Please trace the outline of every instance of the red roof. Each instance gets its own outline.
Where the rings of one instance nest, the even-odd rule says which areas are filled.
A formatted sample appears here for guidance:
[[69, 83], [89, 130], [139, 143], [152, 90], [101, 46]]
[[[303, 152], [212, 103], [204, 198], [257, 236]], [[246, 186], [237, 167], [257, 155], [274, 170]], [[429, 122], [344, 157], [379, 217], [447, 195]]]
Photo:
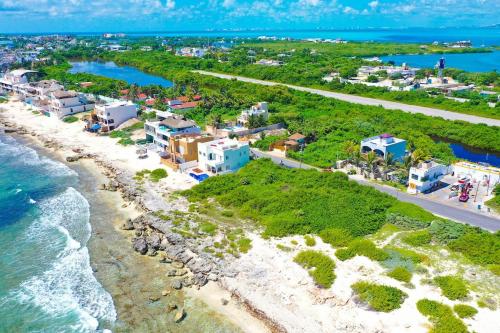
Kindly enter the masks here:
[[120, 94], [123, 95], [127, 95], [129, 92], [129, 90], [127, 89], [123, 89], [125, 90], [120, 90]]
[[183, 104], [171, 106], [172, 109], [184, 109], [195, 108], [198, 104], [198, 102], [188, 102], [184, 103], [181, 103]]
[[189, 98], [186, 96], [181, 96], [176, 99], [184, 103], [187, 102], [189, 102]]
[[146, 100], [145, 103], [147, 105], [154, 105], [154, 104], [156, 100], [154, 98], [150, 98]]
[[142, 93], [138, 94], [138, 99], [141, 100], [145, 100], [148, 96], [146, 94]]

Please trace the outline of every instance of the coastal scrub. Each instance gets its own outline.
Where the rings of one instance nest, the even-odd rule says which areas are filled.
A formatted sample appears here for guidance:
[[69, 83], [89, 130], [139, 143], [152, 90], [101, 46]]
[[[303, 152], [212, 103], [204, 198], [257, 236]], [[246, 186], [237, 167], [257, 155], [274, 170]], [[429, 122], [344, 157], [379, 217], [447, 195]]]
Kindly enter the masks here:
[[324, 288], [330, 288], [335, 278], [334, 270], [335, 266], [334, 262], [331, 258], [324, 254], [319, 251], [310, 250], [306, 250], [299, 253], [294, 259], [294, 261], [308, 270], [309, 274], [313, 279], [315, 283]]
[[433, 324], [433, 328], [429, 332], [436, 333], [466, 333], [468, 332], [467, 328], [463, 322], [458, 318], [454, 315], [452, 309], [448, 306], [438, 302], [431, 300], [426, 299], [422, 299], [417, 302], [417, 308], [420, 313], [425, 316], [428, 317]]
[[407, 296], [407, 294], [397, 288], [389, 286], [373, 284], [368, 282], [361, 281], [352, 285], [352, 289], [359, 297], [363, 301], [369, 304], [372, 309], [382, 312], [389, 312], [399, 308]]

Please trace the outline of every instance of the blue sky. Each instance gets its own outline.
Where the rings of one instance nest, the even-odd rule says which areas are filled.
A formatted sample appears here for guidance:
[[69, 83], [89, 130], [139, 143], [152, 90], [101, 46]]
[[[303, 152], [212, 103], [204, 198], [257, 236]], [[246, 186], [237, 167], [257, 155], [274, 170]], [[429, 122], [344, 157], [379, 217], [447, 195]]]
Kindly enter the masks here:
[[25, 32], [60, 32], [149, 31], [182, 31], [213, 29], [239, 29], [271, 28], [288, 29], [333, 28], [406, 27], [479, 26], [496, 24], [500, 23], [500, 7], [497, 0], [253, 0], [0, 0], [0, 33]]

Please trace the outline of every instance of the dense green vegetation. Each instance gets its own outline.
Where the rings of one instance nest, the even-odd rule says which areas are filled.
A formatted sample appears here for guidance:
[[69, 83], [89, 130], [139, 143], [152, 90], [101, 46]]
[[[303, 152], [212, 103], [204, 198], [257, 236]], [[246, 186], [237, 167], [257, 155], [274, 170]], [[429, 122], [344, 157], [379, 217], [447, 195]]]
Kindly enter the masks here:
[[333, 260], [326, 255], [318, 251], [307, 250], [299, 253], [297, 255], [294, 259], [295, 262], [307, 269], [311, 277], [314, 279], [315, 283], [324, 288], [330, 288], [335, 278], [334, 270], [335, 264]]
[[408, 283], [410, 282], [412, 277], [412, 273], [407, 269], [404, 267], [398, 266], [388, 273], [388, 277], [389, 276], [399, 281], [405, 282]]
[[466, 333], [468, 332], [467, 328], [463, 322], [458, 318], [454, 315], [452, 309], [448, 306], [438, 302], [426, 299], [422, 299], [417, 302], [417, 308], [421, 314], [429, 318], [434, 325], [430, 331], [432, 333]]
[[453, 307], [453, 308], [456, 314], [461, 318], [469, 318], [474, 316], [478, 311], [474, 307], [464, 304], [458, 304]]
[[351, 181], [342, 173], [321, 173], [314, 170], [284, 169], [267, 160], [258, 160], [252, 162], [235, 174], [213, 177], [184, 193], [194, 202], [214, 196], [223, 206], [236, 209], [240, 215], [260, 222], [266, 227], [265, 234], [271, 236], [283, 236], [291, 234], [299, 234], [318, 233], [325, 229], [332, 228], [342, 229], [354, 236], [366, 235], [376, 231], [385, 223], [386, 211], [396, 200], [369, 187], [363, 186]]
[[361, 300], [369, 304], [372, 309], [382, 312], [389, 312], [399, 308], [407, 296], [407, 294], [397, 288], [383, 285], [372, 284], [372, 283], [360, 281], [352, 285], [352, 289], [359, 296]]
[[468, 290], [466, 285], [464, 281], [460, 278], [452, 276], [439, 276], [434, 278], [434, 282], [441, 288], [443, 295], [451, 300], [463, 299], [468, 296]]

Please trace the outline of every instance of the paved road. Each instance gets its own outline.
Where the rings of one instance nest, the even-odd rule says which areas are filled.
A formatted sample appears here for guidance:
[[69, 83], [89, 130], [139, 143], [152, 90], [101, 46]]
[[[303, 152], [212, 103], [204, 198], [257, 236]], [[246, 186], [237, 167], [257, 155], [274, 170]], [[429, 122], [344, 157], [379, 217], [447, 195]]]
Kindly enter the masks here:
[[[394, 188], [351, 177], [351, 179], [356, 181], [361, 184], [373, 187], [382, 192], [386, 193], [395, 197], [399, 200], [415, 204], [435, 214], [451, 220], [476, 226], [489, 231], [496, 231], [500, 230], [500, 219], [466, 210], [458, 207], [450, 206], [421, 197], [402, 192]], [[257, 157], [262, 157], [269, 158], [275, 163], [291, 168], [316, 169], [315, 167], [301, 163], [297, 161], [284, 158], [280, 158], [252, 148], [253, 155]]]
[[439, 117], [449, 120], [460, 120], [476, 124], [483, 123], [492, 126], [500, 126], [500, 120], [481, 117], [465, 114], [426, 107], [412, 105], [388, 101], [352, 95], [333, 92], [317, 89], [280, 83], [255, 79], [244, 77], [204, 71], [198, 70], [192, 72], [230, 80], [235, 79], [240, 81], [252, 83], [269, 86], [282, 85], [297, 90], [311, 93], [348, 102], [366, 105], [379, 106], [392, 110], [401, 110], [410, 113], [420, 113], [428, 116]]

